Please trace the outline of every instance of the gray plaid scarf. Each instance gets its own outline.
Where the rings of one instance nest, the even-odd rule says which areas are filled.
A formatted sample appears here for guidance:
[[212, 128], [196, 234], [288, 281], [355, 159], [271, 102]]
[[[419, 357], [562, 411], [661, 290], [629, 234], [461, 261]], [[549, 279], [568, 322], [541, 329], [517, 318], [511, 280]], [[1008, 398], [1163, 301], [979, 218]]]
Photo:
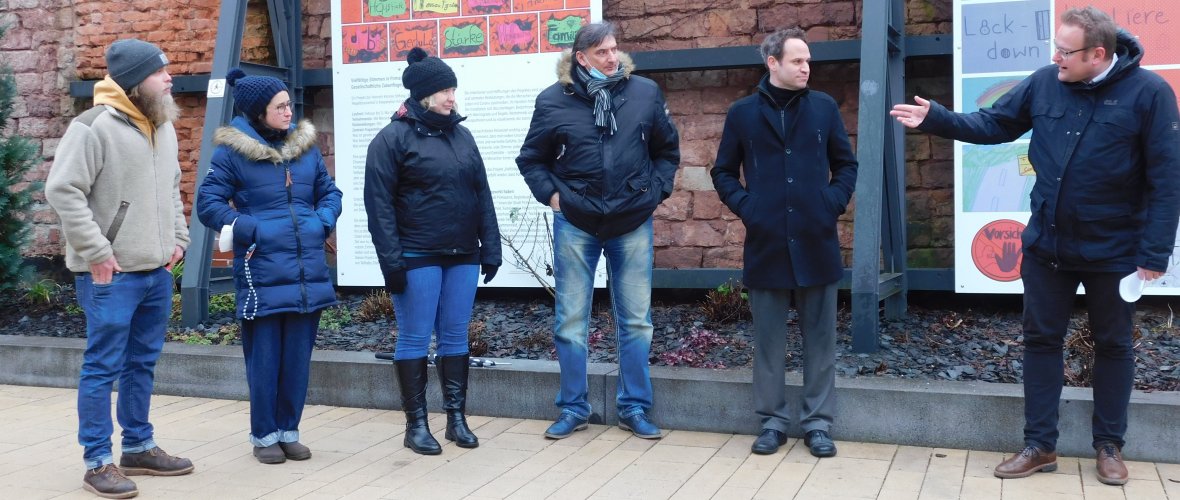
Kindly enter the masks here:
[[579, 64], [575, 64], [577, 73], [581, 80], [585, 82], [587, 93], [595, 97], [594, 114], [596, 127], [607, 130], [611, 136], [618, 130], [613, 111], [611, 89], [625, 76], [621, 65], [615, 73], [604, 79], [594, 79], [585, 68]]

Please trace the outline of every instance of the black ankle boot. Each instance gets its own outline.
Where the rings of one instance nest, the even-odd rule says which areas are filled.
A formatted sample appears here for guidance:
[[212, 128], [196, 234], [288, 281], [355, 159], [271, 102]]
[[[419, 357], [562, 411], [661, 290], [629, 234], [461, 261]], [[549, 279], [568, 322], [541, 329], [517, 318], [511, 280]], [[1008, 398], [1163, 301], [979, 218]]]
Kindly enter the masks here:
[[465, 408], [469, 369], [469, 355], [465, 354], [454, 356], [440, 356], [436, 357], [437, 370], [441, 385], [444, 398], [444, 406], [447, 416], [446, 439], [455, 442], [457, 446], [464, 448], [473, 448], [478, 447], [478, 439], [469, 428], [465, 419]]
[[427, 358], [422, 358], [395, 361], [397, 375], [402, 397], [403, 407], [407, 420], [404, 441], [404, 445], [417, 453], [425, 455], [436, 455], [441, 453], [441, 446], [431, 434], [428, 425], [428, 415], [426, 406]]

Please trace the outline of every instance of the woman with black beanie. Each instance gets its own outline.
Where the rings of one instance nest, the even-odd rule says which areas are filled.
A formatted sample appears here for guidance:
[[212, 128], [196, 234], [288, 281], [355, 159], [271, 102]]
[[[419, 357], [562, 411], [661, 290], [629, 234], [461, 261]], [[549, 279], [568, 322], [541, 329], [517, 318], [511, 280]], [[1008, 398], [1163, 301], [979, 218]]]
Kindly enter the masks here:
[[241, 333], [250, 397], [251, 428], [250, 435], [254, 456], [262, 463], [273, 464], [309, 458], [312, 452], [299, 442], [299, 424], [306, 398], [311, 356], [322, 310], [337, 303], [323, 248], [341, 212], [341, 194], [327, 170], [316, 142], [315, 129], [307, 119], [293, 125], [290, 93], [283, 82], [273, 77], [247, 76], [237, 68], [227, 74], [238, 116], [216, 131], [210, 168], [197, 192], [196, 208], [200, 221], [210, 228], [221, 228], [223, 251], [233, 250], [237, 317], [241, 322]]
[[445, 438], [466, 449], [479, 446], [465, 419], [469, 354], [467, 333], [480, 273], [485, 284], [493, 278], [501, 264], [501, 245], [497, 222], [483, 161], [470, 131], [459, 123], [465, 119], [455, 111], [456, 74], [441, 60], [416, 47], [411, 50], [401, 79], [410, 96], [368, 146], [364, 199], [370, 231], [386, 287], [393, 300], [398, 328], [394, 359], [407, 423], [404, 444], [415, 452], [428, 455], [441, 454], [441, 447], [428, 430], [426, 405], [427, 359], [432, 333], [437, 334], [436, 363], [447, 415]]

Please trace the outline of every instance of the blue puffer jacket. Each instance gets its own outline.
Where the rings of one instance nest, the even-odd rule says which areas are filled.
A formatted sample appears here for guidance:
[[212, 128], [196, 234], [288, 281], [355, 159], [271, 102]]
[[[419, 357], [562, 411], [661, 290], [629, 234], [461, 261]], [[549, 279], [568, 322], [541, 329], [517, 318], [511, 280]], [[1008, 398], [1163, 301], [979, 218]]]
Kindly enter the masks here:
[[1042, 67], [995, 103], [993, 107], [969, 114], [953, 113], [935, 102], [919, 128], [926, 132], [970, 143], [989, 144], [1013, 141], [1031, 129], [1033, 133], [1029, 147], [1029, 157], [1037, 177], [1031, 196], [1031, 217], [1022, 237], [1025, 254], [1064, 270], [1128, 273], [1138, 267], [1165, 272], [1173, 251], [1180, 207], [1180, 123], [1174, 91], [1162, 77], [1138, 66], [1144, 50], [1131, 34], [1121, 30], [1117, 37], [1117, 60], [1106, 77], [1095, 83], [1061, 83], [1056, 64]]
[[[198, 191], [196, 209], [201, 222], [216, 230], [233, 223], [234, 243], [234, 270], [238, 319], [289, 312], [308, 313], [336, 304], [335, 294], [325, 257], [324, 244], [341, 212], [341, 193], [328, 173], [315, 140], [315, 131], [310, 122], [304, 121], [293, 127], [281, 143], [269, 143], [241, 116], [216, 132], [211, 167]], [[244, 265], [247, 252], [253, 244], [254, 249], [249, 261], [249, 276]], [[256, 300], [251, 293], [251, 286], [257, 295]]]

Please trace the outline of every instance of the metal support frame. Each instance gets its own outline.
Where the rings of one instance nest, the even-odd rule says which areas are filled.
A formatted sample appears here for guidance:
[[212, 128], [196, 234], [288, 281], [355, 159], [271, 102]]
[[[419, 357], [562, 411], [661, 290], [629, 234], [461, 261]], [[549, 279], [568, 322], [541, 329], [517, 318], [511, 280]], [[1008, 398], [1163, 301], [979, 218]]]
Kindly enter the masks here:
[[852, 281], [852, 331], [854, 352], [873, 352], [877, 350], [879, 304], [884, 299], [886, 317], [899, 318], [905, 314], [907, 292], [904, 163], [904, 130], [887, 114], [893, 103], [902, 102], [904, 89], [904, 0], [865, 2], [862, 31], [862, 40], [879, 40], [885, 43], [862, 43], [861, 48], [861, 71], [859, 99], [857, 154], [860, 167], [856, 189]]
[[[205, 77], [206, 89], [211, 78], [224, 78], [231, 68], [240, 67], [249, 74], [274, 76], [285, 81], [291, 91], [292, 108], [296, 120], [303, 115], [301, 3], [282, 0], [267, 0], [278, 67], [240, 63], [241, 43], [245, 27], [247, 0], [223, 0], [221, 6], [211, 74]], [[181, 322], [184, 327], [194, 327], [208, 320], [209, 293], [212, 258], [212, 231], [203, 225], [194, 214], [190, 219], [190, 244], [187, 254], [181, 289]], [[211, 157], [214, 149], [213, 138], [217, 128], [229, 122], [233, 110], [231, 93], [227, 87], [221, 96], [208, 95], [196, 183], [200, 185], [210, 167]]]

